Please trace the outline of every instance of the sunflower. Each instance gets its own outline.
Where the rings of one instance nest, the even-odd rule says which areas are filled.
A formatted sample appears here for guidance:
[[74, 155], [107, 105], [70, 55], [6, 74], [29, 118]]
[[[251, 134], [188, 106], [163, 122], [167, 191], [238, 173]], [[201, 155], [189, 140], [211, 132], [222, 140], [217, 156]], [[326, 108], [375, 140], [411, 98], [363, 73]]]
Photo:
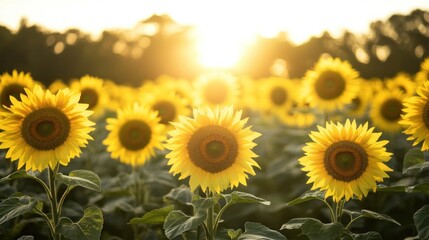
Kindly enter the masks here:
[[399, 90], [400, 89], [396, 89], [391, 91], [387, 90], [380, 91], [374, 98], [370, 111], [370, 117], [375, 127], [383, 131], [394, 133], [399, 132], [402, 128], [399, 122], [401, 116], [403, 105], [403, 101], [406, 95]]
[[144, 102], [141, 102], [145, 104], [157, 112], [160, 119], [160, 123], [164, 124], [167, 129], [174, 127], [169, 122], [177, 121], [179, 115], [183, 115], [188, 116], [190, 113], [190, 109], [186, 107], [189, 105], [185, 98], [181, 97], [174, 92], [164, 87], [158, 87], [141, 99]]
[[251, 149], [257, 145], [252, 141], [261, 135], [251, 130], [250, 127], [244, 127], [248, 119], [241, 119], [242, 111], [234, 111], [233, 106], [225, 106], [223, 107], [194, 109], [193, 114], [193, 118], [187, 117], [180, 117], [178, 122], [173, 123], [176, 129], [169, 132], [171, 138], [167, 140], [166, 148], [172, 151], [165, 156], [169, 159], [168, 163], [171, 167], [170, 172], [175, 175], [180, 173], [180, 179], [184, 179], [190, 177], [189, 184], [193, 192], [199, 186], [205, 191], [220, 193], [224, 189], [236, 187], [240, 184], [246, 185], [247, 174], [256, 175], [252, 167], [260, 167], [253, 159], [256, 155]]
[[33, 88], [36, 83], [32, 78], [29, 73], [19, 72], [19, 73], [15, 70], [13, 70], [12, 75], [5, 73], [0, 76], [0, 111], [4, 111], [11, 106], [12, 102], [11, 101], [11, 96], [19, 100], [21, 99], [20, 94], [25, 94], [25, 88], [33, 89]]
[[270, 113], [282, 111], [287, 108], [291, 108], [293, 96], [292, 84], [291, 80], [286, 78], [278, 77], [269, 77], [271, 78], [263, 79], [259, 80], [257, 84], [258, 94], [258, 98], [260, 101], [259, 105], [263, 111], [272, 112]]
[[388, 79], [384, 82], [386, 82], [386, 88], [390, 90], [397, 89], [398, 89], [402, 92], [407, 96], [411, 96], [415, 94], [416, 85], [415, 83], [408, 74], [404, 73], [398, 73], [394, 78]]
[[195, 98], [194, 106], [198, 107], [205, 106], [214, 107], [218, 105], [222, 106], [235, 104], [238, 100], [239, 92], [237, 81], [235, 77], [231, 74], [224, 72], [220, 72], [216, 71], [216, 72], [207, 73], [200, 76], [196, 81], [194, 85], [195, 93]]
[[403, 132], [408, 135], [412, 135], [407, 138], [407, 140], [414, 141], [413, 146], [414, 146], [423, 141], [423, 144], [421, 150], [425, 151], [429, 149], [429, 81], [425, 81], [421, 86], [417, 88], [417, 96], [413, 96], [409, 97], [404, 100], [404, 106], [402, 118], [398, 123], [407, 128]]
[[422, 62], [420, 66], [420, 70], [416, 73], [415, 77], [415, 81], [419, 86], [423, 84], [424, 82], [429, 80], [429, 57], [425, 58], [423, 62]]
[[60, 90], [66, 88], [68, 88], [67, 84], [61, 79], [57, 79], [51, 83], [48, 87], [48, 89], [49, 89], [51, 93], [55, 94]]
[[373, 96], [372, 95], [372, 90], [370, 85], [364, 80], [363, 79], [360, 85], [360, 90], [356, 96], [356, 97], [352, 99], [352, 101], [347, 107], [346, 114], [351, 117], [354, 118], [361, 118], [365, 117]]
[[80, 155], [81, 151], [80, 148], [85, 146], [92, 138], [88, 133], [94, 130], [92, 122], [87, 118], [93, 113], [87, 110], [87, 104], [78, 103], [80, 95], [72, 92], [67, 89], [59, 90], [57, 94], [53, 95], [49, 90], [45, 91], [39, 85], [35, 85], [33, 92], [26, 88], [25, 95], [21, 95], [21, 102], [12, 96], [11, 100], [12, 104], [8, 109], [11, 113], [4, 118], [0, 127], [4, 131], [0, 133], [1, 142], [0, 149], [8, 149], [6, 156], [13, 161], [18, 160], [18, 169], [22, 168], [25, 164], [25, 170], [42, 171], [48, 167], [54, 169], [58, 164], [68, 165], [70, 159]]
[[382, 182], [384, 178], [388, 178], [387, 172], [393, 170], [384, 164], [390, 160], [391, 153], [387, 153], [385, 146], [389, 141], [377, 141], [382, 133], [373, 133], [374, 128], [368, 128], [368, 123], [357, 126], [355, 121], [351, 122], [347, 119], [344, 125], [340, 123], [326, 123], [326, 129], [318, 125], [318, 132], [314, 131], [309, 135], [313, 142], [309, 142], [303, 148], [305, 155], [299, 159], [302, 169], [309, 178], [307, 183], [313, 183], [312, 190], [317, 189], [326, 190], [325, 198], [332, 196], [334, 201], [338, 202], [345, 197], [346, 201], [355, 196], [359, 199], [367, 195], [370, 190], [376, 191], [376, 182]]
[[155, 155], [155, 149], [163, 149], [163, 145], [162, 145], [166, 138], [164, 131], [164, 125], [159, 123], [160, 119], [157, 117], [157, 113], [148, 107], [134, 103], [132, 106], [117, 110], [117, 118], [107, 118], [107, 124], [106, 129], [110, 132], [103, 142], [103, 144], [107, 146], [107, 151], [111, 153], [111, 157], [116, 159], [117, 157], [122, 162], [134, 166], [143, 165], [146, 161]]
[[359, 85], [358, 74], [347, 61], [343, 61], [337, 58], [327, 57], [329, 58], [320, 58], [313, 70], [308, 70], [303, 78], [306, 91], [306, 95], [308, 96], [311, 106], [325, 112], [330, 112], [341, 109], [347, 104], [351, 103], [352, 99], [356, 96], [359, 90]]
[[108, 104], [109, 99], [104, 87], [104, 80], [93, 76], [86, 75], [77, 80], [72, 81], [69, 88], [73, 91], [79, 92], [81, 93], [81, 97], [79, 101], [81, 103], [85, 103], [89, 105], [88, 109], [94, 111], [94, 118], [100, 117], [104, 112], [105, 108]]

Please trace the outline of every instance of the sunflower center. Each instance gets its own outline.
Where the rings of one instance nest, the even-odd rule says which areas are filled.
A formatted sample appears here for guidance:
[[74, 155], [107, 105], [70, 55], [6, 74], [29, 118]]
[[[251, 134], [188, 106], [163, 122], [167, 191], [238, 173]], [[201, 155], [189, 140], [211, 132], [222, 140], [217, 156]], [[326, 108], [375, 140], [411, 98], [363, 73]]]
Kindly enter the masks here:
[[360, 98], [358, 97], [352, 99], [351, 108], [352, 110], [356, 110], [359, 109], [360, 105], [361, 107], [362, 102]]
[[36, 110], [27, 115], [22, 122], [21, 133], [23, 137], [27, 144], [38, 150], [52, 150], [62, 145], [67, 139], [69, 135], [70, 131], [70, 121], [66, 115], [58, 109], [49, 107]]
[[136, 151], [141, 149], [145, 147], [149, 144], [151, 137], [151, 130], [148, 124], [142, 121], [138, 120], [130, 120], [125, 123], [119, 130], [119, 138], [121, 145], [125, 148], [129, 150]]
[[340, 141], [332, 144], [328, 147], [324, 155], [324, 164], [325, 168], [330, 176], [337, 180], [341, 181], [348, 182], [352, 181], [360, 177], [365, 171], [368, 165], [368, 156], [366, 152], [359, 144], [349, 141]]
[[187, 147], [188, 153], [191, 161], [197, 166], [208, 172], [213, 173], [221, 172], [231, 166], [235, 161], [238, 155], [238, 144], [235, 135], [229, 130], [220, 126], [205, 126], [194, 132], [189, 141]]
[[429, 102], [427, 102], [424, 107], [423, 109], [422, 118], [423, 116], [423, 121], [427, 129], [428, 128], [429, 130]]
[[228, 90], [228, 86], [222, 81], [215, 81], [213, 80], [208, 83], [205, 89], [204, 94], [208, 102], [215, 104], [220, 104], [224, 102], [227, 98]]
[[1, 100], [1, 107], [4, 106], [9, 107], [13, 104], [12, 103], [10, 99], [11, 96], [15, 97], [18, 100], [20, 100], [20, 94], [25, 94], [25, 91], [23, 86], [19, 84], [9, 84], [4, 87], [2, 92], [0, 94]]
[[322, 72], [316, 81], [315, 86], [316, 93], [323, 99], [331, 100], [336, 98], [343, 94], [346, 84], [344, 79], [338, 72], [327, 70], [329, 71], [326, 71]]
[[273, 88], [270, 95], [272, 102], [276, 105], [281, 105], [286, 101], [287, 97], [287, 92], [282, 87], [276, 86], [278, 87]]
[[382, 104], [381, 109], [381, 116], [388, 121], [394, 122], [400, 119], [401, 112], [402, 108], [402, 103], [400, 100], [393, 98], [387, 100]]
[[164, 124], [168, 124], [169, 122], [174, 120], [176, 115], [176, 109], [174, 105], [171, 102], [167, 101], [160, 101], [153, 105], [153, 109], [157, 111], [158, 111], [158, 116], [161, 118], [160, 123]]
[[89, 110], [94, 109], [97, 104], [99, 99], [99, 95], [98, 94], [94, 89], [88, 88], [84, 88], [83, 90], [82, 88], [81, 94], [80, 101], [78, 102], [88, 104], [88, 108]]

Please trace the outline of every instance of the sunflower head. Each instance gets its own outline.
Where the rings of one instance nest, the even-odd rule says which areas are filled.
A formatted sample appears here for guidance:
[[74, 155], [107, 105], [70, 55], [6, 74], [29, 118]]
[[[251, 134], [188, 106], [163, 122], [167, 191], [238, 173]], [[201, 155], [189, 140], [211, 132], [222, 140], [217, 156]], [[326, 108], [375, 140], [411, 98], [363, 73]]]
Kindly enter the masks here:
[[375, 191], [377, 183], [388, 177], [387, 172], [392, 170], [384, 163], [390, 160], [390, 153], [387, 152], [385, 146], [389, 141], [378, 141], [381, 134], [372, 132], [374, 128], [369, 128], [367, 123], [357, 126], [355, 121], [346, 120], [345, 124], [337, 123], [327, 123], [325, 128], [318, 126], [318, 131], [311, 132], [310, 137], [313, 141], [306, 144], [304, 148], [305, 156], [299, 159], [300, 164], [303, 166], [302, 170], [306, 172], [309, 178], [307, 182], [313, 184], [312, 189], [317, 189], [326, 190], [325, 197], [332, 196], [334, 201], [337, 202], [344, 198], [346, 201], [354, 197], [361, 199], [371, 190]]
[[122, 162], [134, 166], [143, 165], [148, 160], [155, 155], [155, 149], [163, 149], [162, 145], [166, 138], [164, 131], [164, 125], [159, 123], [160, 119], [157, 117], [157, 113], [148, 107], [135, 103], [132, 107], [128, 107], [118, 110], [116, 118], [108, 118], [106, 128], [109, 132], [108, 136], [103, 142], [103, 144], [107, 145], [107, 151], [111, 153], [112, 158], [118, 159]]
[[429, 150], [429, 81], [427, 81], [417, 88], [417, 96], [413, 96], [409, 97], [404, 100], [404, 104], [403, 113], [399, 122], [402, 126], [406, 128], [404, 131], [405, 134], [410, 135], [407, 139], [414, 141], [413, 146], [417, 145], [418, 143], [423, 142], [421, 149], [424, 151]]
[[81, 96], [79, 102], [82, 103], [88, 104], [88, 109], [94, 111], [93, 117], [98, 117], [102, 115], [108, 102], [108, 95], [105, 90], [104, 85], [104, 81], [103, 79], [87, 75], [86, 75], [77, 80], [71, 81], [70, 88], [72, 91], [79, 92]]
[[424, 59], [420, 66], [420, 70], [416, 73], [415, 77], [415, 81], [419, 86], [423, 84], [425, 81], [429, 80], [429, 57], [428, 57]]
[[228, 188], [237, 187], [240, 183], [246, 185], [247, 174], [255, 175], [253, 168], [260, 166], [252, 159], [258, 156], [251, 150], [256, 144], [252, 141], [261, 135], [253, 131], [248, 127], [244, 127], [248, 119], [241, 119], [241, 111], [236, 111], [231, 107], [205, 108], [194, 109], [193, 118], [181, 116], [178, 122], [173, 123], [176, 129], [169, 132], [171, 138], [167, 140], [166, 148], [172, 151], [165, 156], [169, 159], [168, 163], [171, 167], [170, 172], [175, 175], [180, 174], [180, 179], [190, 177], [190, 186], [193, 191], [199, 186], [205, 191], [207, 191], [219, 193]]
[[316, 107], [321, 110], [329, 112], [343, 108], [345, 104], [349, 104], [357, 94], [359, 90], [358, 72], [354, 70], [350, 64], [346, 61], [343, 61], [337, 58], [327, 57], [329, 58], [320, 58], [313, 70], [308, 70], [304, 77], [304, 82], [306, 94], [307, 94], [312, 107]]
[[215, 107], [216, 105], [223, 106], [228, 105], [235, 104], [238, 98], [239, 94], [238, 86], [236, 78], [231, 74], [224, 72], [212, 72], [201, 75], [196, 81], [195, 84], [195, 100], [194, 105], [198, 107], [203, 106]]
[[386, 81], [386, 88], [390, 90], [398, 89], [400, 91], [406, 96], [411, 96], [415, 94], [416, 84], [407, 73], [398, 73], [394, 78], [388, 79]]
[[405, 97], [404, 93], [397, 89], [389, 91], [390, 90], [384, 90], [378, 93], [374, 98], [370, 111], [370, 118], [372, 119], [374, 126], [386, 132], [395, 133], [399, 132], [402, 128], [399, 122], [401, 120], [401, 116], [403, 107], [403, 101]]
[[20, 72], [18, 73], [15, 69], [10, 76], [10, 73], [5, 73], [0, 76], [0, 110], [4, 111], [8, 107], [12, 106], [11, 97], [20, 100], [21, 98], [21, 94], [25, 94], [25, 88], [32, 89], [36, 82], [32, 78], [29, 73]]
[[79, 103], [79, 94], [71, 92], [67, 89], [59, 90], [57, 94], [53, 95], [49, 90], [45, 91], [37, 84], [32, 91], [25, 89], [26, 95], [21, 95], [21, 102], [13, 97], [11, 98], [12, 104], [8, 109], [11, 113], [3, 119], [3, 123], [0, 127], [4, 131], [0, 133], [1, 140], [0, 149], [8, 149], [6, 156], [13, 161], [18, 160], [18, 169], [22, 168], [25, 164], [25, 170], [42, 171], [48, 167], [53, 169], [59, 164], [68, 165], [70, 159], [80, 155], [81, 151], [80, 148], [85, 146], [92, 138], [88, 133], [95, 129], [91, 126], [95, 124], [87, 119], [93, 112], [86, 110], [88, 104], [83, 104]]
[[259, 98], [261, 102], [260, 106], [263, 111], [267, 111], [272, 112], [282, 111], [286, 108], [289, 108], [292, 104], [293, 95], [292, 84], [291, 80], [286, 78], [278, 77], [271, 77], [266, 79], [262, 79], [258, 81], [258, 86]]

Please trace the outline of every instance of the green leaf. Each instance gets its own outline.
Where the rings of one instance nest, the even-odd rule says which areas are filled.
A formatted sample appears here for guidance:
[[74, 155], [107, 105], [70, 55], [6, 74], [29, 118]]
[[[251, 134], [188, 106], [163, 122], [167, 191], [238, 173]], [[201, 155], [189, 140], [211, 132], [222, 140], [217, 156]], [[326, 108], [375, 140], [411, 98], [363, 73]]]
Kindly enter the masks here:
[[100, 192], [101, 190], [101, 181], [97, 174], [91, 171], [87, 170], [75, 170], [70, 172], [68, 176], [61, 173], [57, 174], [56, 179], [59, 183], [62, 183], [67, 185], [70, 187], [80, 186], [94, 191]]
[[7, 176], [0, 179], [0, 183], [1, 183], [12, 180], [16, 179], [25, 178], [36, 178], [34, 174], [35, 173], [29, 172], [28, 173], [24, 170], [20, 170], [12, 173]]
[[382, 236], [378, 232], [370, 231], [370, 232], [359, 234], [352, 234], [354, 240], [382, 240]]
[[193, 216], [185, 215], [182, 211], [178, 210], [170, 211], [165, 220], [163, 227], [165, 231], [165, 235], [170, 239], [172, 239], [187, 231], [194, 229], [203, 224], [204, 220], [205, 220], [207, 215], [205, 211], [199, 211]]
[[192, 199], [192, 194], [189, 188], [190, 187], [188, 187], [184, 185], [180, 185], [182, 186], [173, 189], [166, 195], [164, 197], [164, 201], [168, 203], [179, 203], [185, 205], [191, 205]]
[[370, 218], [387, 221], [391, 222], [399, 226], [401, 226], [401, 224], [388, 215], [382, 214], [368, 210], [362, 210], [361, 212], [361, 216], [364, 217]]
[[20, 237], [16, 240], [34, 240], [34, 236], [28, 235], [24, 235]]
[[424, 153], [418, 148], [411, 148], [405, 155], [403, 163], [403, 169], [402, 173], [404, 174], [410, 171], [418, 169], [421, 171], [423, 169], [427, 167], [429, 167], [429, 162], [425, 162], [424, 157]]
[[174, 209], [174, 205], [169, 205], [167, 206], [159, 209], [155, 209], [144, 214], [143, 217], [139, 218], [135, 218], [131, 219], [129, 223], [132, 224], [163, 224], [168, 214]]
[[246, 203], [258, 203], [266, 205], [270, 205], [272, 203], [271, 202], [261, 198], [255, 196], [249, 193], [235, 191], [230, 194], [224, 194], [223, 196], [227, 201], [227, 202], [231, 204]]
[[377, 191], [384, 192], [405, 192], [406, 187], [404, 186], [388, 186], [380, 184], [379, 186], [378, 184], [376, 191], [379, 192]]
[[84, 210], [84, 216], [76, 223], [72, 222], [72, 220], [64, 217], [60, 219], [59, 226], [59, 231], [65, 238], [73, 240], [96, 240], [100, 239], [102, 227], [103, 227], [103, 217], [102, 212], [98, 207], [93, 206], [88, 208]]
[[424, 205], [423, 207], [416, 211], [413, 217], [414, 218], [414, 222], [418, 232], [418, 237], [419, 235], [420, 239], [429, 239], [429, 205]]
[[340, 236], [343, 230], [343, 225], [337, 222], [333, 223], [325, 224], [321, 222], [317, 219], [311, 218], [296, 218], [292, 219], [285, 224], [283, 224], [280, 230], [287, 229], [301, 229], [302, 233], [307, 236], [311, 240], [330, 240]]
[[237, 240], [240, 235], [242, 234], [242, 230], [240, 229], [236, 230], [230, 229], [228, 229], [228, 233], [227, 231], [229, 237], [230, 237], [231, 240]]
[[37, 200], [25, 195], [17, 197], [10, 197], [4, 200], [0, 203], [0, 224], [1, 224], [7, 221], [16, 217], [32, 211], [32, 210], [36, 208], [37, 204]]
[[246, 222], [245, 225], [245, 232], [239, 236], [238, 240], [245, 240], [249, 239], [249, 240], [253, 239], [262, 240], [280, 240], [282, 239], [287, 240], [285, 239], [287, 238], [277, 231], [269, 229], [269, 228], [259, 223], [251, 222]]
[[286, 206], [291, 206], [295, 205], [312, 200], [318, 200], [325, 201], [324, 196], [325, 195], [324, 192], [320, 191], [307, 191], [299, 197], [287, 203]]
[[405, 189], [406, 192], [417, 192], [426, 193], [424, 194], [429, 195], [429, 183], [421, 183], [414, 186], [411, 186]]

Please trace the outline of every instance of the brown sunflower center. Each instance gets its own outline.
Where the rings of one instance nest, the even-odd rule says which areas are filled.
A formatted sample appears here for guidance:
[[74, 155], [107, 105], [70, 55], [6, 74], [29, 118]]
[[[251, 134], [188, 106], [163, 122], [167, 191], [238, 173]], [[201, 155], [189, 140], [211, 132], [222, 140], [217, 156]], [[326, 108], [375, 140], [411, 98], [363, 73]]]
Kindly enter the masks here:
[[380, 111], [381, 115], [385, 120], [393, 122], [398, 121], [400, 118], [401, 113], [402, 109], [402, 102], [399, 100], [395, 98], [393, 98], [386, 100], [382, 105]]
[[21, 129], [21, 134], [27, 144], [38, 150], [52, 150], [62, 145], [67, 139], [70, 133], [70, 121], [66, 115], [63, 112], [56, 108], [47, 107], [33, 111], [24, 118]]
[[121, 145], [125, 148], [129, 150], [136, 151], [141, 149], [145, 147], [149, 144], [151, 137], [151, 129], [148, 124], [142, 121], [138, 120], [130, 120], [125, 123], [119, 130], [119, 138]]
[[78, 102], [88, 104], [88, 109], [90, 110], [94, 109], [97, 104], [99, 99], [99, 95], [98, 94], [94, 89], [89, 88], [85, 88], [81, 90], [81, 94], [80, 101]]
[[1, 101], [0, 99], [1, 107], [5, 106], [8, 107], [9, 107], [13, 104], [12, 103], [10, 99], [11, 96], [15, 97], [18, 100], [20, 100], [20, 94], [25, 94], [24, 86], [23, 86], [19, 84], [9, 84], [4, 87], [2, 92], [0, 93]]
[[330, 176], [337, 180], [341, 181], [348, 182], [352, 181], [358, 178], [363, 174], [366, 169], [368, 165], [368, 156], [366, 152], [359, 144], [349, 141], [340, 141], [332, 144], [328, 147], [324, 155], [324, 164], [325, 168]]
[[214, 104], [221, 104], [226, 101], [228, 94], [228, 87], [226, 83], [222, 81], [219, 81], [213, 80], [209, 82], [205, 88], [204, 95], [207, 101]]
[[167, 101], [159, 101], [153, 105], [153, 109], [157, 111], [158, 111], [158, 116], [161, 118], [160, 123], [164, 124], [168, 124], [169, 122], [174, 120], [176, 116], [176, 109], [174, 105], [171, 102]]
[[351, 108], [352, 110], [356, 110], [359, 109], [360, 105], [361, 107], [362, 102], [360, 98], [358, 97], [352, 99]]
[[283, 105], [287, 98], [287, 93], [284, 88], [277, 86], [272, 89], [270, 96], [271, 100], [274, 104], [280, 106], [278, 105]]
[[423, 110], [422, 116], [424, 124], [425, 124], [426, 128], [428, 128], [429, 130], [429, 102], [427, 102], [424, 107]]
[[225, 128], [220, 126], [205, 126], [194, 132], [189, 141], [187, 147], [188, 153], [191, 161], [197, 166], [208, 172], [213, 173], [221, 172], [231, 166], [236, 160], [238, 153], [238, 144], [235, 136], [232, 132]]
[[336, 98], [343, 94], [344, 91], [346, 86], [345, 79], [337, 72], [329, 70], [322, 72], [316, 81], [315, 86], [316, 93], [323, 99], [331, 100]]

